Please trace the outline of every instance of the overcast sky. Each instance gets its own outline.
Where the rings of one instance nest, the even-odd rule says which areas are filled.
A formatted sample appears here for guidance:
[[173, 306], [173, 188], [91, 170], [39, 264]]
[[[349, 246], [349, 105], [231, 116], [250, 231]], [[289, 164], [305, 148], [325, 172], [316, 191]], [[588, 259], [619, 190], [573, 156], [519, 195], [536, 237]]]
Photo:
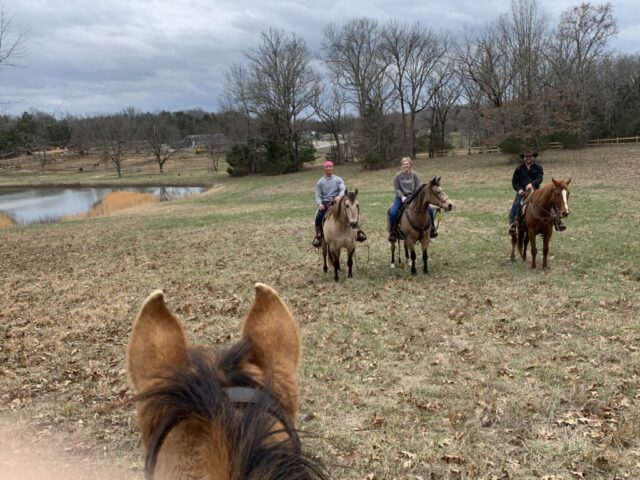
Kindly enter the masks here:
[[[12, 15], [11, 34], [23, 33], [25, 56], [21, 59], [19, 68], [0, 68], [0, 112], [17, 114], [34, 109], [62, 116], [66, 113], [82, 115], [118, 112], [128, 106], [144, 111], [203, 109], [213, 111], [218, 109], [224, 75], [231, 63], [244, 61], [242, 52], [257, 45], [260, 31], [272, 25], [303, 37], [312, 53], [319, 51], [324, 28], [330, 21], [339, 24], [353, 17], [365, 16], [384, 21], [390, 18], [412, 21], [418, 20], [437, 31], [447, 31], [455, 35], [468, 27], [479, 26], [510, 10], [510, 0], [387, 0], [366, 2], [362, 0], [302, 0], [0, 0], [6, 16]], [[613, 0], [613, 5], [620, 32], [610, 45], [618, 52], [635, 53], [640, 52], [640, 0]], [[561, 12], [580, 2], [564, 0], [540, 0], [543, 8], [555, 22]]]

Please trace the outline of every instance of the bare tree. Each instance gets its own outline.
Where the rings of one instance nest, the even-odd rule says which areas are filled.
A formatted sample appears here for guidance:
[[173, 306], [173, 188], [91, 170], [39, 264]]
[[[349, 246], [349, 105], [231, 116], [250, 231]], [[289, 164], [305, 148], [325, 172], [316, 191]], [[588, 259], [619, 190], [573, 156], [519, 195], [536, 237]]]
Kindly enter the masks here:
[[177, 128], [172, 122], [169, 114], [163, 112], [157, 116], [153, 117], [147, 126], [146, 131], [146, 139], [150, 146], [160, 170], [160, 173], [164, 173], [163, 169], [166, 162], [179, 150], [178, 146], [172, 144], [178, 139], [179, 133]]
[[323, 58], [338, 85], [353, 96], [351, 100], [356, 106], [360, 117], [364, 117], [375, 96], [375, 91], [384, 76], [388, 64], [384, 54], [383, 45], [379, 27], [375, 20], [368, 18], [357, 18], [349, 21], [340, 28], [333, 24], [329, 24], [325, 30], [323, 46], [324, 54]]
[[[462, 94], [463, 88], [462, 80], [457, 73], [452, 59], [448, 59], [448, 61], [439, 65], [434, 74], [434, 83], [431, 108], [431, 133], [429, 145], [429, 157], [434, 155], [436, 146], [444, 147], [445, 143], [446, 124], [451, 110], [457, 105]], [[433, 140], [437, 138], [437, 142]]]
[[[4, 8], [4, 4], [0, 3], [0, 71], [5, 67], [16, 67], [19, 65], [18, 60], [26, 55], [24, 44], [25, 38], [23, 33], [14, 33], [12, 26], [14, 16], [6, 13]], [[6, 102], [0, 102], [0, 106], [6, 106]]]
[[[382, 32], [384, 51], [390, 62], [390, 68], [387, 73], [391, 79], [399, 101], [402, 117], [403, 142], [414, 159], [417, 153], [416, 140], [416, 115], [427, 108], [433, 98], [434, 90], [429, 88], [429, 82], [438, 65], [443, 59], [448, 49], [448, 41], [446, 37], [439, 38], [431, 31], [416, 23], [410, 26], [392, 19], [385, 26]], [[407, 128], [407, 113], [409, 124]]]
[[321, 123], [327, 131], [333, 138], [335, 145], [335, 162], [339, 164], [344, 162], [346, 159], [343, 143], [341, 136], [344, 132], [344, 128], [346, 112], [346, 95], [336, 84], [332, 84], [328, 88], [319, 85], [316, 91], [316, 95], [312, 103], [315, 112]]
[[98, 142], [102, 149], [105, 160], [111, 162], [116, 168], [119, 179], [122, 175], [122, 168], [130, 147], [130, 135], [131, 129], [126, 115], [121, 115], [107, 116], [94, 119], [95, 133]]
[[594, 6], [589, 3], [583, 3], [578, 6], [570, 8], [563, 13], [554, 35], [555, 40], [550, 43], [548, 58], [554, 75], [555, 84], [564, 90], [565, 94], [574, 96], [577, 109], [576, 114], [580, 122], [580, 128], [583, 130], [587, 115], [587, 107], [596, 93], [594, 80], [597, 75], [597, 66], [599, 61], [603, 59], [608, 52], [608, 42], [618, 31], [611, 3]]
[[[293, 34], [288, 36], [282, 30], [270, 29], [261, 34], [261, 42], [258, 47], [247, 52], [249, 78], [248, 91], [252, 107], [263, 119], [263, 133], [268, 143], [267, 150], [271, 162], [285, 162], [275, 170], [285, 171], [297, 170], [301, 164], [299, 153], [300, 137], [298, 132], [304, 121], [312, 115], [311, 105], [315, 95], [317, 78], [309, 64], [310, 56], [304, 40]], [[286, 159], [280, 158], [283, 153]]]
[[249, 73], [246, 67], [240, 64], [232, 64], [229, 71], [225, 74], [225, 91], [223, 101], [224, 109], [228, 111], [233, 111], [241, 113], [245, 118], [245, 131], [243, 136], [244, 142], [253, 137], [252, 129], [251, 114], [256, 112], [251, 103], [250, 90], [250, 82]]

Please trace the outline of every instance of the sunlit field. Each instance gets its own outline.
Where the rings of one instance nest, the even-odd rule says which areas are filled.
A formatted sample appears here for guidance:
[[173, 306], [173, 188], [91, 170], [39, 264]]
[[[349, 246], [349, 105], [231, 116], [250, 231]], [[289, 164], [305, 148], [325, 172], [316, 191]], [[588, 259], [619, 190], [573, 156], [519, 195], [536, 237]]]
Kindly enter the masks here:
[[360, 193], [361, 223], [370, 240], [358, 248], [353, 278], [334, 283], [332, 273], [323, 274], [321, 256], [312, 248], [315, 182], [323, 172], [316, 164], [292, 176], [232, 178], [185, 161], [169, 164], [163, 176], [148, 161], [118, 180], [114, 171], [78, 172], [79, 166], [34, 172], [0, 170], [0, 185], [74, 183], [204, 184], [212, 187], [200, 196], [124, 209], [98, 218], [0, 229], [0, 446], [0, 464], [19, 470], [22, 457], [65, 478], [143, 478], [143, 456], [132, 407], [120, 404], [130, 396], [125, 373], [125, 353], [132, 322], [146, 295], [160, 287], [194, 342], [216, 346], [238, 339], [241, 322], [253, 299], [254, 282], [264, 282], [280, 292], [300, 325], [303, 342], [300, 428], [308, 434], [304, 448], [320, 456], [334, 479], [545, 479], [640, 478], [640, 196], [639, 147], [612, 147], [588, 150], [543, 152], [539, 158], [545, 170], [545, 182], [572, 177], [568, 231], [553, 234], [548, 270], [532, 270], [522, 261], [511, 263], [507, 215], [513, 196], [510, 183], [515, 159], [495, 154], [417, 160], [415, 167], [423, 181], [437, 175], [456, 208], [440, 215], [440, 236], [430, 244], [430, 274], [411, 277], [408, 267], [391, 269], [384, 217], [393, 197], [391, 182], [397, 168], [365, 173], [357, 165], [337, 166], [335, 172]]

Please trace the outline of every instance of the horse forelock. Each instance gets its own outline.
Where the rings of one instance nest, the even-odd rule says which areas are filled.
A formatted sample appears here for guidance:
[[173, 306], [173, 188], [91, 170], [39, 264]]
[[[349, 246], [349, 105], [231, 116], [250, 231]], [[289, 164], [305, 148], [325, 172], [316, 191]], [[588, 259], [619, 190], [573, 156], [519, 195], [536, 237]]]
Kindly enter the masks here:
[[[217, 428], [221, 430], [219, 437], [227, 439], [229, 459], [230, 479], [253, 478], [266, 478], [321, 479], [325, 478], [324, 470], [302, 453], [299, 434], [280, 402], [276, 400], [268, 379], [255, 379], [243, 365], [252, 344], [247, 340], [243, 340], [230, 347], [215, 354], [201, 347], [189, 348], [189, 366], [184, 368], [174, 367], [168, 374], [158, 378], [160, 386], [148, 390], [134, 397], [132, 401], [141, 402], [139, 411], [143, 435], [147, 449], [147, 476], [151, 479], [157, 459], [165, 440], [173, 428], [180, 424], [186, 425], [189, 421], [211, 431]], [[255, 388], [267, 393], [258, 402], [239, 405], [230, 400], [224, 389], [232, 386]], [[221, 448], [217, 444], [211, 448]]]

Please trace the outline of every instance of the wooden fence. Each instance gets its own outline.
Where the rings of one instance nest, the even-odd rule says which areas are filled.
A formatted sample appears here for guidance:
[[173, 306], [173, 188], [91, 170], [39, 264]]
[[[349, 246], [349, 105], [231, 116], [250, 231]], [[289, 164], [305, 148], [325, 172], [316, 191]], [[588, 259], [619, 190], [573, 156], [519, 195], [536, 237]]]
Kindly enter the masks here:
[[[479, 147], [458, 148], [436, 151], [435, 154], [436, 157], [447, 156], [470, 155], [479, 154], [498, 153], [502, 152], [498, 146], [477, 146]], [[587, 140], [584, 144], [585, 147], [611, 146], [617, 145], [640, 144], [640, 136], [633, 136], [631, 137], [622, 137], [599, 139], [595, 139]], [[561, 149], [565, 146], [560, 142], [551, 142], [546, 147], [546, 149]]]

